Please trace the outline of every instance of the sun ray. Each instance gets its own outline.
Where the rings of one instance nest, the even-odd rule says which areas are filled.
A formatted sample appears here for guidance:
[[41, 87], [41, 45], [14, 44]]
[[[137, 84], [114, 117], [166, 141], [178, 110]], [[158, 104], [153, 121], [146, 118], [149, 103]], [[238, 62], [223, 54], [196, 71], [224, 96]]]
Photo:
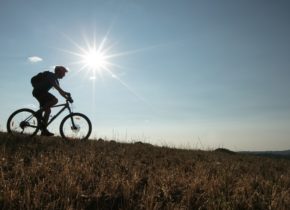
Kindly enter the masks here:
[[108, 59], [109, 58], [119, 57], [127, 55], [134, 54], [148, 50], [159, 47], [159, 45], [155, 45], [147, 47], [144, 48], [136, 49], [128, 51], [121, 52], [113, 54], [108, 55]]
[[131, 93], [140, 100], [147, 104], [148, 106], [152, 107], [152, 105], [150, 104], [142, 97], [127, 84], [123, 81], [115, 74], [109, 69], [107, 68], [105, 68], [105, 72], [106, 70], [111, 76], [113, 78], [116, 80], [123, 86]]
[[128, 51], [120, 52], [116, 52], [112, 53], [114, 50], [117, 42], [113, 43], [109, 42], [108, 36], [109, 32], [97, 43], [96, 36], [94, 36], [91, 42], [86, 38], [84, 38], [84, 48], [79, 44], [67, 36], [66, 37], [78, 50], [78, 52], [60, 49], [62, 51], [70, 54], [78, 58], [75, 62], [70, 64], [80, 66], [78, 70], [74, 71], [75, 75], [79, 75], [81, 71], [81, 73], [86, 78], [91, 81], [94, 89], [96, 85], [95, 81], [99, 78], [103, 81], [104, 72], [111, 76], [114, 80], [120, 83], [124, 88], [141, 101], [143, 102], [153, 111], [155, 110], [153, 106], [143, 97], [139, 94], [116, 74], [114, 73], [112, 69], [124, 69], [123, 67], [111, 61], [114, 58], [137, 53], [159, 47], [161, 45], [156, 45], [138, 49]]
[[87, 51], [76, 42], [67, 35], [63, 33], [62, 34], [64, 37], [65, 35], [65, 39], [66, 38], [74, 45], [83, 53], [84, 53]]

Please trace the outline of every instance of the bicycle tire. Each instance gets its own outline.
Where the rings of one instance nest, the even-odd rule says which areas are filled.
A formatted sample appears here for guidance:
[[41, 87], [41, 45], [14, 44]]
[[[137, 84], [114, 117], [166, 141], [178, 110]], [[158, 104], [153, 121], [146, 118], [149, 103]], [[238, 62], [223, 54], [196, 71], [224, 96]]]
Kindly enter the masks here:
[[[7, 126], [7, 132], [14, 135], [17, 134], [24, 134], [29, 136], [33, 136], [36, 135], [39, 130], [39, 125], [40, 125], [39, 121], [35, 116], [35, 111], [32, 110], [27, 108], [23, 108], [15, 111], [8, 117], [6, 128]], [[16, 117], [20, 117], [20, 114], [24, 114], [22, 115], [26, 117], [22, 117], [19, 119], [22, 119], [21, 122], [18, 122]], [[26, 128], [27, 132], [23, 132]], [[22, 128], [22, 132], [20, 132], [21, 130]]]
[[[62, 122], [61, 120], [60, 128], [60, 132], [61, 136], [65, 139], [70, 139], [87, 140], [89, 137], [92, 131], [92, 126], [91, 122], [87, 116], [81, 113], [72, 113], [63, 118]], [[87, 131], [86, 131], [83, 133], [82, 134], [83, 130], [80, 132], [81, 126], [77, 122], [81, 120], [84, 120], [84, 122], [87, 127]], [[73, 121], [74, 119], [75, 129], [72, 122], [70, 124], [69, 120]]]

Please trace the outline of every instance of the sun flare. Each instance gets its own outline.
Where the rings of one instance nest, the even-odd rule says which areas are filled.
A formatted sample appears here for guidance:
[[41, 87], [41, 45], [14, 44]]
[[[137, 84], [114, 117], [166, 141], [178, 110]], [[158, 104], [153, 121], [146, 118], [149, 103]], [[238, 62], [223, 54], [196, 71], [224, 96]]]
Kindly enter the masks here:
[[75, 62], [74, 62], [70, 64], [78, 65], [78, 72], [82, 72], [85, 75], [90, 75], [88, 76], [91, 80], [93, 78], [97, 78], [96, 72], [100, 78], [101, 77], [102, 77], [104, 73], [107, 73], [112, 74], [112, 70], [111, 68], [116, 65], [111, 62], [111, 58], [116, 56], [112, 53], [111, 49], [112, 51], [113, 44], [108, 43], [108, 41], [107, 37], [105, 37], [98, 43], [94, 38], [92, 42], [85, 38], [84, 41], [85, 43], [81, 45], [74, 41], [70, 38], [67, 36], [68, 39], [77, 47], [78, 51], [75, 50], [73, 51], [64, 50], [64, 51], [73, 55], [76, 56]]
[[82, 62], [85, 67], [87, 67], [92, 70], [97, 71], [95, 70], [99, 71], [106, 68], [108, 66], [108, 62], [105, 54], [103, 53], [105, 52], [101, 52], [96, 49], [92, 48], [85, 52], [84, 53], [81, 57], [82, 57]]
[[[92, 81], [93, 87], [94, 92], [95, 82], [99, 78], [103, 79], [103, 74], [109, 75], [116, 81], [117, 81], [131, 93], [136, 97], [150, 106], [146, 100], [136, 92], [124, 81], [120, 78], [118, 74], [112, 71], [118, 69], [123, 69], [124, 67], [112, 62], [112, 59], [118, 57], [136, 53], [140, 51], [146, 50], [147, 48], [128, 51], [120, 52], [116, 52], [114, 48], [116, 44], [112, 43], [108, 43], [107, 35], [98, 44], [94, 38], [91, 42], [85, 38], [85, 45], [81, 45], [74, 41], [66, 35], [66, 37], [70, 41], [77, 47], [78, 51], [74, 51], [62, 50], [65, 52], [73, 55], [77, 57], [76, 61], [72, 63], [80, 67], [75, 73], [78, 77], [82, 75]], [[153, 47], [149, 47], [149, 49]]]

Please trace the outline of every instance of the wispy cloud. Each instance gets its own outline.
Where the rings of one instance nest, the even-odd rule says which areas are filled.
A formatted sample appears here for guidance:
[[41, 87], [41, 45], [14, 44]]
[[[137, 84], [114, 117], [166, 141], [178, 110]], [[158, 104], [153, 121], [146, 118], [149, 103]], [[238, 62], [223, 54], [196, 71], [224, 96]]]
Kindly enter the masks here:
[[27, 58], [29, 62], [34, 63], [40, 62], [44, 60], [40, 57], [36, 56], [32, 56]]

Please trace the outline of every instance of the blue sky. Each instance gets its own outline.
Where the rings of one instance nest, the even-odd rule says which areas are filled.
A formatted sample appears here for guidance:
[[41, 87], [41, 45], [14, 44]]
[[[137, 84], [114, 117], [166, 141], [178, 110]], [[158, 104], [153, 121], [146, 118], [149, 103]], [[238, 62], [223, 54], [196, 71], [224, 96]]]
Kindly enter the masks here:
[[[290, 148], [290, 27], [290, 1], [250, 0], [179, 0], [137, 0], [60, 0], [42, 1], [0, 0], [0, 81], [0, 127], [5, 130], [5, 123], [10, 113], [19, 108], [26, 107], [37, 108], [37, 102], [31, 95], [30, 77], [43, 70], [51, 70], [56, 65], [63, 65], [69, 68], [70, 72], [61, 82], [61, 86], [72, 94], [75, 100], [74, 111], [86, 113], [92, 121], [94, 128], [94, 137], [99, 138], [116, 139], [122, 141], [143, 141], [155, 144], [208, 149], [222, 146], [235, 150], [281, 150]], [[94, 42], [98, 47], [102, 42], [110, 63], [106, 70], [95, 72], [79, 63], [80, 57], [75, 54], [92, 46]], [[51, 129], [55, 130], [59, 124], [55, 123]], [[52, 91], [60, 100], [60, 94]], [[33, 56], [40, 59], [29, 60]]]

